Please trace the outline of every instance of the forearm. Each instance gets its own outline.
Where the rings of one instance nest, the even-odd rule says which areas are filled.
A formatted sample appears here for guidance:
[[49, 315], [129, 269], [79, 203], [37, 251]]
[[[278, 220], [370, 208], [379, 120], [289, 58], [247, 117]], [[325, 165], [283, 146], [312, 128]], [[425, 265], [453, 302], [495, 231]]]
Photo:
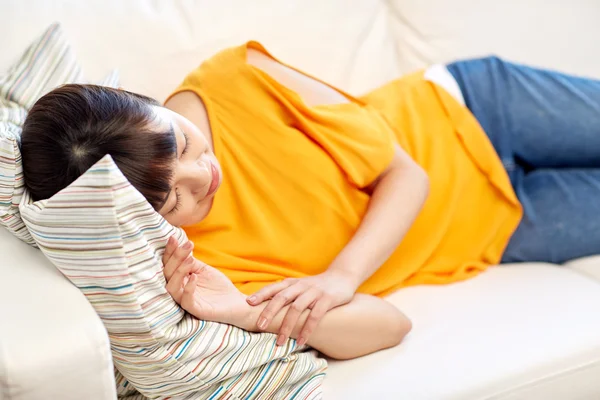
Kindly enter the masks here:
[[[368, 295], [356, 294], [350, 303], [333, 309], [326, 314], [310, 337], [307, 344], [334, 359], [347, 359], [359, 357], [373, 352], [399, 344], [412, 327], [409, 319], [395, 307], [382, 299]], [[253, 308], [239, 321], [234, 324], [250, 331], [258, 331], [256, 324], [259, 315], [267, 304], [266, 302]], [[273, 333], [278, 333], [289, 306], [285, 306], [273, 319], [265, 331]], [[297, 338], [309, 315], [310, 310], [303, 312], [291, 335], [292, 338]]]
[[427, 177], [424, 171], [403, 153], [398, 150], [392, 166], [375, 184], [367, 211], [360, 225], [352, 239], [332, 263], [328, 269], [343, 272], [354, 279], [357, 287], [375, 272], [390, 256], [396, 249], [416, 218], [426, 199], [429, 187]]

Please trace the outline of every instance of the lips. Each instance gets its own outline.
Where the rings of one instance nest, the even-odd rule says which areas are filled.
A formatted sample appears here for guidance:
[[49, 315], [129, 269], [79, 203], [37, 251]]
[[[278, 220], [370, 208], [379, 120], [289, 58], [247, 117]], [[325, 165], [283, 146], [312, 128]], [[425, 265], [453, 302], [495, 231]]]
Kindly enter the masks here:
[[219, 185], [219, 173], [217, 169], [213, 163], [211, 162], [210, 164], [211, 168], [211, 172], [212, 178], [210, 186], [206, 195], [206, 197], [207, 197], [213, 194], [217, 189]]

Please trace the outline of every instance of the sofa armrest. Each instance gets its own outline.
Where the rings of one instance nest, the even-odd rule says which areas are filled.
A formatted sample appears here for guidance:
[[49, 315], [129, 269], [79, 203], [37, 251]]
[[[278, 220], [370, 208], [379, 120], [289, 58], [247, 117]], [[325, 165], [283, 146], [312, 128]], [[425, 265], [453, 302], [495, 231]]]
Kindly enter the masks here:
[[116, 399], [113, 367], [108, 336], [98, 316], [82, 294], [58, 272], [39, 250], [29, 246], [14, 237], [4, 228], [0, 227], [0, 400], [70, 399], [109, 400]]

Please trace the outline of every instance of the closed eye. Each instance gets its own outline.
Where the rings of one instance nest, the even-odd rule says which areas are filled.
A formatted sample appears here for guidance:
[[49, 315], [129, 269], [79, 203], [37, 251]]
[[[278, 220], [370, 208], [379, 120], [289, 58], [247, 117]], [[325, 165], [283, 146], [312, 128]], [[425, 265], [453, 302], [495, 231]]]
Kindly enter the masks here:
[[189, 146], [189, 138], [187, 134], [183, 131], [182, 132], [182, 133], [185, 139], [185, 142], [183, 150], [181, 154], [181, 156], [185, 155], [187, 153]]
[[181, 197], [179, 192], [178, 189], [175, 189], [176, 197], [176, 203], [174, 207], [169, 211], [169, 215], [170, 214], [176, 213], [180, 208], [181, 204]]

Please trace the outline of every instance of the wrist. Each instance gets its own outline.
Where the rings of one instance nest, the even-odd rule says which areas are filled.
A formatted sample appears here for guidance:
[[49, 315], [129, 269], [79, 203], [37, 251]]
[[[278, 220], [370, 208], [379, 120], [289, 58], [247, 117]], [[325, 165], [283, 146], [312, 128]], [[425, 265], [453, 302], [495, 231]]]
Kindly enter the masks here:
[[243, 329], [248, 330], [248, 320], [252, 310], [252, 306], [249, 305], [246, 301], [246, 296], [239, 292], [239, 299], [235, 302], [239, 304], [239, 306], [233, 307], [224, 320], [220, 322], [239, 327]]
[[258, 332], [257, 321], [261, 312], [264, 309], [266, 302], [256, 306], [249, 305], [246, 301], [246, 296], [242, 295], [242, 299], [243, 303], [231, 316], [231, 321], [226, 322], [230, 324], [251, 332]]
[[339, 278], [346, 280], [352, 287], [355, 291], [363, 283], [364, 279], [359, 272], [358, 268], [351, 268], [344, 264], [339, 262], [333, 262], [325, 273], [335, 274]]

